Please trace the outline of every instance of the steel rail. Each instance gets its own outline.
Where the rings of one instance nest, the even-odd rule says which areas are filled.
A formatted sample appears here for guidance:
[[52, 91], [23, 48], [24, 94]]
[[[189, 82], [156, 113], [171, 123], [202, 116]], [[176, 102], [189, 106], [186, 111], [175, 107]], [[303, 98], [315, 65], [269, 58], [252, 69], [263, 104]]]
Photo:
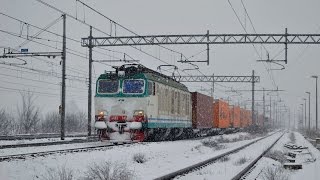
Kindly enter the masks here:
[[278, 133], [278, 131], [276, 132], [258, 139], [244, 145], [235, 149], [229, 151], [216, 156], [211, 158], [195, 164], [170, 173], [159, 177], [157, 178], [154, 179], [156, 180], [163, 180], [172, 179], [180, 175], [186, 174], [195, 170], [203, 167], [213, 163], [217, 160], [225, 156], [232, 154], [249, 146], [259, 141]]
[[117, 146], [129, 144], [134, 144], [132, 143], [125, 143], [121, 144], [111, 144], [94, 146], [84, 147], [77, 148], [63, 149], [58, 150], [46, 151], [30, 153], [16, 154], [12, 155], [0, 156], [0, 162], [5, 161], [9, 161], [17, 159], [25, 159], [29, 157], [34, 158], [40, 156], [42, 157], [48, 155], [59, 154], [59, 153], [61, 154], [77, 152], [85, 152], [97, 150], [107, 149], [114, 146]]
[[[23, 135], [14, 135], [6, 136], [2, 135], [0, 136], [0, 140], [23, 140], [34, 139], [51, 138], [59, 138], [60, 136], [60, 134], [54, 133], [50, 134], [37, 134], [31, 135], [33, 134]], [[69, 134], [71, 135], [66, 135], [66, 137], [85, 137], [88, 135], [84, 134]]]
[[248, 173], [255, 164], [269, 151], [270, 151], [270, 150], [281, 138], [284, 134], [284, 132], [275, 142], [262, 153], [253, 161], [241, 171], [235, 176], [231, 179], [233, 180], [237, 180], [242, 179], [243, 176]]
[[61, 141], [45, 142], [33, 143], [15, 144], [10, 144], [0, 145], [0, 149], [17, 148], [26, 147], [30, 147], [47, 146], [56, 145], [69, 144], [80, 143], [95, 142], [99, 140], [97, 139], [72, 139], [74, 140], [65, 141]]

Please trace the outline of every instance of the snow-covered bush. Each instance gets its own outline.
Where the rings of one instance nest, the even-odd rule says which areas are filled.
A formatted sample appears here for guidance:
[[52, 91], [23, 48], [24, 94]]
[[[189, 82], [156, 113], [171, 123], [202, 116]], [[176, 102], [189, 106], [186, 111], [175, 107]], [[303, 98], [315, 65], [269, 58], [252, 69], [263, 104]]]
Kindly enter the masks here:
[[230, 157], [228, 156], [224, 156], [218, 160], [220, 161], [218, 162], [226, 162], [230, 160]]
[[216, 150], [219, 150], [225, 148], [225, 146], [220, 144], [216, 141], [211, 139], [208, 139], [201, 141], [202, 145], [206, 147], [213, 148]]
[[250, 135], [240, 135], [237, 137], [231, 139], [225, 138], [222, 136], [220, 136], [217, 140], [217, 142], [222, 143], [230, 143], [240, 141], [247, 140], [255, 138], [255, 136], [253, 135], [248, 134]]
[[276, 161], [279, 161], [281, 163], [287, 162], [286, 161], [285, 153], [281, 151], [277, 150], [273, 150], [275, 151], [270, 151], [267, 153], [266, 153], [265, 157], [266, 157], [270, 158]]
[[242, 157], [238, 159], [235, 163], [235, 165], [241, 165], [247, 162], [249, 160], [245, 157]]
[[143, 163], [147, 161], [147, 159], [145, 155], [146, 154], [140, 153], [136, 153], [138, 154], [134, 154], [133, 159], [135, 162], [139, 163]]
[[231, 141], [229, 139], [225, 138], [222, 136], [221, 136], [216, 140], [220, 143], [228, 143]]
[[91, 165], [86, 173], [84, 180], [128, 180], [133, 179], [134, 173], [130, 170], [128, 168], [125, 164], [113, 163], [112, 163], [108, 161], [98, 164], [94, 163], [96, 164]]
[[65, 164], [64, 166], [58, 167], [56, 169], [52, 168], [48, 168], [46, 172], [47, 173], [40, 178], [43, 180], [74, 180], [73, 170], [66, 168]]
[[266, 167], [263, 171], [263, 179], [266, 180], [289, 180], [288, 175], [283, 168], [279, 166], [274, 167], [268, 166], [270, 167]]

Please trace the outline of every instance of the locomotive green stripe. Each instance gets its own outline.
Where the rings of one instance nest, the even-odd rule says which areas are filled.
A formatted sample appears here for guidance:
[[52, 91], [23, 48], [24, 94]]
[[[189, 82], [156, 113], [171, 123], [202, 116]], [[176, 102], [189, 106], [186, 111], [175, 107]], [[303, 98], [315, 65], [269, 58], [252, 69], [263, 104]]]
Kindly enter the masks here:
[[148, 122], [147, 125], [148, 128], [187, 128], [191, 127], [191, 122], [189, 123], [168, 123], [152, 122]]

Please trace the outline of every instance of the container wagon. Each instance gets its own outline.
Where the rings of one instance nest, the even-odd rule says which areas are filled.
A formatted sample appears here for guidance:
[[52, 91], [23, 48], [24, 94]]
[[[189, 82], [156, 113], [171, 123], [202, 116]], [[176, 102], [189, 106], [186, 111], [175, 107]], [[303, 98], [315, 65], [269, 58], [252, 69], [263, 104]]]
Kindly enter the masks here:
[[213, 126], [213, 98], [209, 96], [197, 92], [193, 92], [191, 93], [192, 105], [192, 127], [195, 129], [199, 129], [212, 128]]
[[229, 104], [226, 102], [222, 100], [219, 99], [214, 101], [213, 110], [214, 110], [213, 123], [215, 128], [229, 128], [231, 126], [230, 121]]
[[238, 106], [232, 106], [230, 109], [230, 119], [231, 123], [230, 121], [232, 127], [235, 128], [240, 128], [240, 107]]

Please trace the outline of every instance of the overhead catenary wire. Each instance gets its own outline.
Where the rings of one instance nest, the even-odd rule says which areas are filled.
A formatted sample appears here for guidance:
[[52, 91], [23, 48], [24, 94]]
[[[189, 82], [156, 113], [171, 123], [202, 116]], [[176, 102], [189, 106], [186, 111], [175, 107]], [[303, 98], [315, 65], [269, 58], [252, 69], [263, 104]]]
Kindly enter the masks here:
[[[22, 23], [30, 25], [30, 26], [40, 30], [51, 34], [57, 36], [62, 37], [62, 35], [48, 30], [34, 25], [30, 23], [29, 23], [17, 18], [15, 18], [7, 14], [0, 12], [0, 15], [2, 15], [9, 18], [19, 22]], [[124, 54], [124, 52], [123, 52], [112, 50], [106, 48], [100, 47], [96, 47], [99, 49], [100, 49], [111, 52], [115, 53]], [[107, 54], [104, 53], [96, 50], [93, 50], [94, 52], [105, 55], [110, 56], [108, 57], [113, 58], [120, 59], [120, 58]], [[66, 36], [66, 39], [70, 40], [77, 43], [81, 43], [81, 41], [70, 37]], [[48, 41], [56, 42], [53, 40], [49, 40], [48, 38]], [[40, 40], [43, 38], [39, 38]], [[38, 39], [37, 37], [36, 39]]]
[[[58, 96], [60, 96], [60, 94], [51, 93], [43, 92], [35, 91], [31, 90], [27, 90], [14, 88], [4, 87], [0, 86], [0, 89], [2, 91], [1, 89], [6, 90], [4, 91], [10, 92], [14, 91], [18, 93], [25, 92], [29, 92], [41, 95], [44, 95], [49, 97], [50, 96], [56, 98]], [[84, 98], [78, 96], [72, 95], [68, 95], [72, 97], [77, 97], [77, 99], [81, 99], [84, 100]]]
[[34, 36], [28, 37], [27, 38], [23, 43], [22, 43], [18, 46], [15, 48], [17, 49], [22, 47], [29, 43], [31, 39], [37, 38], [40, 35], [48, 29], [59, 22], [62, 18], [62, 16], [58, 18], [46, 26], [38, 32], [33, 35]]
[[[42, 59], [38, 57], [30, 57], [37, 60], [42, 61], [48, 64], [49, 65], [57, 66], [58, 68], [58, 65], [53, 63], [54, 62], [52, 62], [48, 60]], [[67, 67], [68, 70], [75, 73], [80, 74], [86, 73], [85, 71], [71, 67]], [[18, 49], [15, 49], [11, 47], [3, 47], [1, 48], [5, 48], [16, 51], [17, 52], [19, 52]], [[5, 64], [10, 65], [10, 63], [2, 63]], [[23, 61], [25, 61], [24, 59]]]
[[[142, 50], [135, 47], [133, 47], [144, 53], [156, 59], [161, 60], [159, 61], [166, 63], [164, 64], [169, 64], [158, 57], [152, 55], [144, 51], [142, 51]], [[44, 1], [38, 0], [37, 1], [48, 6], [49, 7], [50, 7], [59, 11], [62, 13], [64, 11], [62, 11], [57, 8], [52, 6], [47, 3], [42, 2]], [[96, 28], [93, 27], [93, 29], [97, 30]], [[86, 22], [80, 21], [84, 23]], [[105, 32], [102, 33], [106, 34]], [[88, 25], [87, 22], [86, 25]], [[100, 31], [98, 30], [99, 32], [102, 32]], [[111, 35], [109, 34], [108, 34], [109, 36]], [[98, 13], [100, 13], [99, 11]], [[66, 12], [65, 14], [67, 14]], [[137, 33], [136, 35], [138, 35]], [[179, 54], [181, 54], [180, 52]]]
[[[231, 2], [229, 1], [231, 0], [228, 0], [228, 2], [231, 8], [236, 16], [238, 21], [245, 32], [248, 33], [242, 22], [239, 17]], [[272, 81], [275, 88], [277, 86], [274, 79], [272, 72], [271, 74], [270, 71], [266, 66], [264, 62], [263, 64], [266, 70], [269, 75], [269, 76]], [[245, 11], [247, 15], [249, 18], [251, 25], [253, 28], [256, 34], [257, 34], [256, 29], [255, 29], [250, 17], [246, 9], [245, 10]], [[260, 58], [262, 61], [262, 57], [259, 53], [257, 49], [253, 43], [252, 46], [253, 46], [256, 53]], [[245, 7], [244, 3], [242, 1], [242, 5]], [[264, 46], [263, 47], [266, 49]]]
[[[79, 19], [71, 15], [70, 14], [63, 11], [54, 6], [51, 5], [41, 0], [35, 0], [38, 2], [42, 4], [59, 12], [62, 14], [67, 14], [65, 15], [88, 26], [89, 27], [91, 26], [93, 30], [95, 30], [99, 32], [108, 36], [112, 36], [112, 35], [107, 33], [104, 31], [97, 28], [96, 27], [89, 24], [84, 21], [82, 21]], [[131, 47], [143, 53], [144, 54], [149, 56], [153, 58], [162, 62], [162, 63], [169, 64], [169, 63], [153, 55], [151, 55], [151, 54], [136, 47], [132, 46]], [[177, 52], [177, 51], [172, 50], [172, 52]], [[179, 53], [179, 52], [177, 53], [181, 54], [183, 53]]]
[[[255, 28], [250, 16], [244, 3], [243, 0], [241, 0], [241, 3], [249, 20], [252, 27], [255, 33], [257, 34], [256, 28]], [[265, 64], [266, 62], [263, 63], [263, 64], [266, 69], [268, 74], [269, 74], [271, 81], [272, 79], [272, 81], [275, 88], [277, 86], [275, 82], [274, 77], [272, 72], [270, 73], [271, 68], [270, 66], [269, 71]], [[264, 44], [261, 44], [263, 48], [264, 48], [267, 53], [268, 55], [269, 53], [269, 52], [265, 46]], [[273, 57], [273, 59], [277, 57], [279, 55], [284, 51], [284, 48], [281, 52], [280, 50], [280, 53], [275, 55], [275, 57]]]
[[[103, 17], [107, 19], [114, 24], [120, 27], [133, 34], [137, 36], [141, 36], [139, 34], [122, 25], [110, 18], [93, 8], [87, 4], [83, 2], [80, 0], [75, 0], [79, 2], [91, 10]], [[172, 52], [179, 54], [181, 54], [186, 58], [182, 53], [166, 47], [161, 45], [157, 45], [160, 47]], [[110, 35], [111, 37], [111, 34]]]

